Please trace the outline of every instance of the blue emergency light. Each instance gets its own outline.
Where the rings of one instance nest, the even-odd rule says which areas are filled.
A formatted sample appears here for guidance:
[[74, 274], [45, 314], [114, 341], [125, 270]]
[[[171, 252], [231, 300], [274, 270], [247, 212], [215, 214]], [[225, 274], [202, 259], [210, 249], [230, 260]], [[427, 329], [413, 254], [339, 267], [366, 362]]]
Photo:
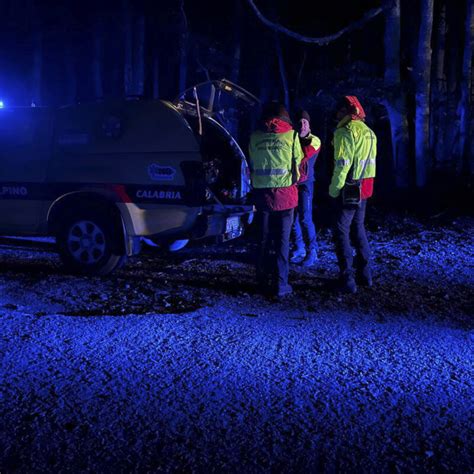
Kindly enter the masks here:
[[4, 103], [1, 99], [0, 102], [0, 109], [4, 108]]

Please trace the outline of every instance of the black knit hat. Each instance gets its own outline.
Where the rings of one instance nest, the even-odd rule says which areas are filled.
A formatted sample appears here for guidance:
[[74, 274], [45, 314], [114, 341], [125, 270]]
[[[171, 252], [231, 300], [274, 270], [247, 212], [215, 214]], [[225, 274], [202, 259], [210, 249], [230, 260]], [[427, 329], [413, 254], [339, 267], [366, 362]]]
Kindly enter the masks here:
[[291, 123], [290, 117], [288, 112], [285, 106], [281, 103], [276, 101], [271, 101], [273, 102], [268, 102], [263, 105], [262, 110], [262, 120], [268, 120], [274, 118], [279, 118], [288, 122]]
[[302, 109], [300, 109], [296, 112], [295, 117], [295, 118], [297, 122], [303, 119], [306, 119], [309, 123], [311, 120], [309, 113], [306, 110]]

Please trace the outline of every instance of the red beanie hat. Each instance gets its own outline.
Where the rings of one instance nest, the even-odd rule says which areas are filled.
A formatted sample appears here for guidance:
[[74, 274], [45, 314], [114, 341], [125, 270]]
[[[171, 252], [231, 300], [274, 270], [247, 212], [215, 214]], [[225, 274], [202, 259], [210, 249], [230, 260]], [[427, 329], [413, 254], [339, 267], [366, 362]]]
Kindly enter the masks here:
[[363, 120], [367, 117], [366, 116], [365, 112], [357, 97], [355, 96], [345, 96], [345, 100], [347, 101], [351, 115], [352, 120]]

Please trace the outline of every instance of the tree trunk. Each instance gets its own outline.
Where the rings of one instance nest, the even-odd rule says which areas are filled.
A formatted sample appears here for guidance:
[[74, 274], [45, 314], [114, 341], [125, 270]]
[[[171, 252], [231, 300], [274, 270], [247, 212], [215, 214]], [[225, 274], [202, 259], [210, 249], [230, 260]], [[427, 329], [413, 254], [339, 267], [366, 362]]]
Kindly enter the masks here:
[[31, 62], [31, 82], [30, 87], [31, 95], [30, 99], [32, 105], [38, 106], [42, 104], [42, 88], [43, 66], [43, 44], [44, 40], [41, 17], [41, 11], [38, 0], [30, 0], [28, 4], [31, 21], [32, 36], [31, 38], [32, 42], [31, 47], [32, 53]]
[[42, 86], [43, 64], [43, 34], [40, 25], [35, 28], [34, 37], [34, 49], [33, 56], [32, 79], [32, 94], [31, 103], [37, 106], [42, 105]]
[[157, 43], [155, 39], [155, 43], [153, 49], [153, 62], [152, 69], [153, 99], [159, 99], [160, 90], [159, 73], [160, 69], [159, 62], [159, 51]]
[[430, 164], [429, 134], [430, 116], [430, 96], [431, 62], [431, 42], [433, 19], [433, 0], [421, 0], [421, 22], [418, 41], [418, 51], [416, 65], [416, 97], [415, 138], [416, 174], [416, 183], [418, 187], [424, 187], [427, 182], [427, 177]]
[[400, 0], [386, 0], [385, 21], [385, 33], [384, 37], [385, 51], [385, 70], [384, 79], [386, 91], [386, 96], [384, 104], [388, 112], [391, 129], [393, 157], [393, 167], [395, 174], [395, 183], [397, 187], [402, 188], [409, 186], [409, 136], [407, 114], [407, 102], [406, 93], [401, 83], [400, 68]]
[[[442, 125], [444, 141], [442, 161], [443, 168], [456, 169], [456, 152], [459, 136], [459, 119], [458, 110], [460, 91], [460, 76], [459, 72], [461, 68], [460, 48], [457, 41], [449, 41], [450, 32], [448, 30], [447, 53], [445, 59], [445, 69], [447, 78], [446, 87], [447, 91], [446, 96], [446, 113]], [[457, 2], [446, 2], [448, 19], [458, 14], [458, 6]]]
[[[269, 72], [268, 59], [269, 59], [267, 55], [262, 55], [262, 58], [255, 70], [255, 75], [258, 79], [258, 97], [261, 105], [265, 104], [269, 99], [270, 95], [269, 84], [270, 84], [269, 77]], [[251, 113], [249, 121], [249, 129], [253, 131], [256, 127], [261, 117], [256, 113]], [[266, 49], [266, 42], [263, 42], [262, 49], [264, 52]]]
[[474, 106], [474, 68], [471, 63], [471, 92], [470, 99], [471, 103], [470, 105], [471, 109], [470, 124], [470, 128], [469, 139], [468, 141], [470, 158], [469, 163], [471, 177], [474, 173], [474, 140], [470, 137], [474, 136], [474, 117], [472, 114], [472, 110]]
[[94, 93], [96, 99], [102, 98], [104, 94], [103, 90], [102, 73], [103, 51], [103, 35], [102, 28], [103, 26], [101, 21], [97, 19], [94, 25], [94, 47], [93, 70]]
[[62, 49], [63, 68], [65, 77], [65, 82], [63, 91], [64, 97], [65, 104], [75, 104], [77, 97], [77, 78], [74, 48], [73, 34], [70, 32], [72, 23], [70, 18], [71, 16], [70, 12], [72, 7], [71, 0], [64, 0], [62, 3], [61, 13], [62, 23], [62, 33], [64, 41], [64, 46]]
[[[239, 83], [241, 62], [241, 52], [242, 18], [242, 9], [241, 0], [234, 0], [233, 17], [233, 30], [232, 34], [233, 46], [233, 52], [231, 65], [230, 78], [231, 82], [237, 84]], [[230, 133], [237, 139], [239, 138], [239, 123], [238, 112], [235, 108], [231, 108], [228, 112], [228, 116], [227, 127]]]
[[234, 0], [234, 6], [233, 29], [233, 41], [234, 49], [232, 61], [232, 65], [230, 79], [234, 83], [238, 83], [240, 75], [241, 55], [241, 43], [242, 21], [242, 9], [241, 0]]
[[281, 45], [281, 41], [277, 33], [275, 33], [275, 43], [276, 51], [278, 59], [279, 70], [283, 92], [284, 104], [288, 111], [290, 107], [290, 98], [289, 89], [286, 70], [285, 65], [282, 48]]
[[133, 74], [134, 80], [134, 95], [140, 96], [144, 95], [145, 69], [145, 16], [141, 12], [136, 22], [136, 26], [135, 45], [133, 58], [134, 60]]
[[232, 64], [231, 77], [231, 81], [236, 84], [238, 84], [240, 75], [241, 50], [241, 48], [240, 39], [235, 43], [233, 59]]
[[66, 80], [66, 103], [72, 104], [76, 102], [77, 96], [77, 83], [76, 66], [75, 64], [73, 50], [69, 42], [64, 49], [64, 64]]
[[461, 97], [459, 105], [460, 126], [459, 137], [459, 156], [461, 159], [463, 171], [467, 172], [471, 174], [473, 172], [472, 161], [469, 156], [469, 138], [470, 112], [471, 71], [472, 65], [474, 26], [474, 0], [467, 0], [467, 7], [465, 25], [465, 33], [461, 82]]
[[133, 32], [129, 0], [122, 0], [122, 15], [124, 38], [124, 92], [126, 96], [133, 95], [133, 62], [132, 64], [133, 56]]
[[262, 65], [260, 73], [260, 82], [259, 99], [262, 105], [269, 101], [271, 84], [269, 77], [269, 67], [267, 57], [263, 57], [261, 65]]
[[305, 66], [307, 55], [306, 50], [303, 51], [303, 56], [298, 71], [295, 88], [295, 95], [294, 100], [296, 104], [296, 105], [300, 106], [300, 91], [304, 68]]
[[187, 80], [187, 62], [188, 40], [188, 25], [187, 16], [185, 10], [184, 0], [180, 0], [180, 4], [181, 18], [182, 16], [181, 26], [179, 46], [179, 81], [178, 85], [179, 89], [178, 94], [186, 90]]
[[446, 35], [447, 31], [446, 26], [446, 3], [443, 3], [440, 8], [438, 25], [436, 30], [435, 53], [433, 57], [434, 61], [433, 76], [431, 95], [431, 105], [430, 134], [430, 148], [433, 154], [434, 167], [438, 166], [443, 159], [444, 151], [444, 134], [443, 119], [446, 115], [446, 80], [445, 69]]

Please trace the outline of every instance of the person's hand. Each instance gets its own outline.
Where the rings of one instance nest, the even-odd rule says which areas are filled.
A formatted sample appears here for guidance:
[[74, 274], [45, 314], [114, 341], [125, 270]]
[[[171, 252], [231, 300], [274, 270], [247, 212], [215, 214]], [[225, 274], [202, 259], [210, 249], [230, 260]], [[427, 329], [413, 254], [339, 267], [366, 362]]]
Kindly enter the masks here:
[[303, 118], [303, 119], [300, 120], [299, 125], [299, 136], [303, 138], [305, 137], [311, 132], [310, 127], [308, 120]]

